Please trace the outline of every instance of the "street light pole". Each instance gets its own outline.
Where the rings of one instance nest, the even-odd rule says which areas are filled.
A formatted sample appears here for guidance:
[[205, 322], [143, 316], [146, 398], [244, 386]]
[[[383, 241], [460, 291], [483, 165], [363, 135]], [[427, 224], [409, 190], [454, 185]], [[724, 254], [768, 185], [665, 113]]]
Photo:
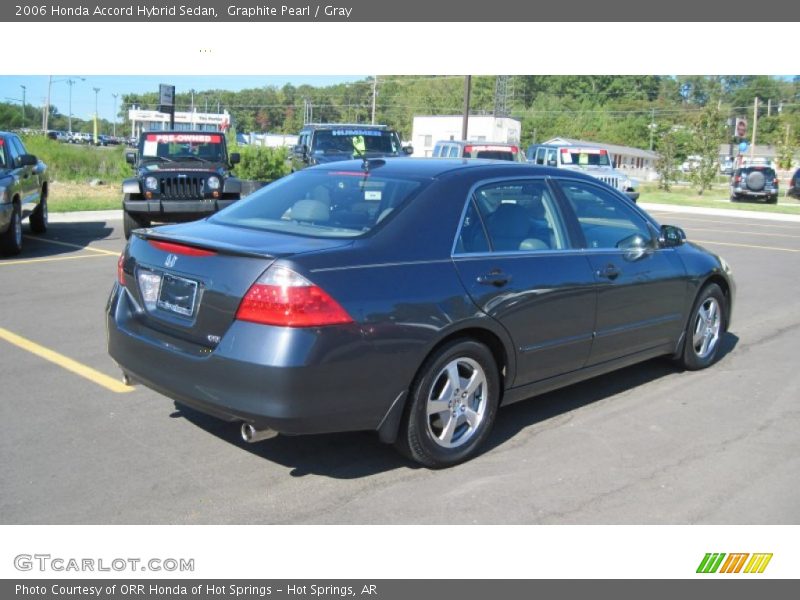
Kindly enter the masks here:
[[48, 127], [49, 114], [50, 106], [50, 99], [52, 83], [52, 75], [50, 75], [48, 81], [48, 89], [46, 101], [45, 106], [45, 110], [43, 116], [43, 129], [45, 134], [46, 134]]
[[94, 136], [94, 143], [97, 144], [98, 142], [99, 125], [98, 104], [98, 97], [100, 89], [101, 88], [95, 87], [93, 89], [95, 93], [95, 113], [94, 120], [95, 124], [94, 131], [95, 135]]
[[[72, 132], [72, 113], [71, 106], [72, 90], [72, 86], [77, 82], [72, 79], [67, 79], [66, 81], [69, 87], [69, 104], [68, 109], [69, 113], [68, 118], [68, 128], [70, 135]], [[85, 78], [82, 77], [78, 78], [82, 81], [85, 81]]]
[[24, 129], [25, 123], [25, 103], [26, 87], [25, 85], [21, 85], [22, 91], [22, 126]]
[[113, 131], [112, 135], [116, 138], [116, 130], [117, 108], [117, 102], [118, 94], [114, 93], [116, 94], [112, 94], [114, 101], [113, 125]]

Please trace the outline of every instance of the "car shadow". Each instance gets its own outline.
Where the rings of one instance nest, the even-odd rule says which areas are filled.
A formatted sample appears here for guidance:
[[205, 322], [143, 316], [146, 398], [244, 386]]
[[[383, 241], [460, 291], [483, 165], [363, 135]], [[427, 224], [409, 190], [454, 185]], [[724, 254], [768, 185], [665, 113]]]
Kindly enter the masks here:
[[13, 258], [22, 259], [45, 258], [78, 252], [97, 241], [115, 240], [122, 236], [121, 227], [116, 229], [103, 220], [94, 222], [66, 223], [49, 223], [45, 234], [38, 235], [32, 234], [28, 228], [23, 229], [23, 252]]
[[[238, 424], [227, 423], [176, 403], [171, 418], [184, 418], [206, 431], [263, 459], [291, 468], [291, 477], [314, 475], [339, 479], [357, 479], [401, 468], [419, 469], [421, 466], [403, 457], [389, 445], [381, 443], [374, 432], [362, 432], [299, 436], [280, 436], [254, 444], [245, 443], [240, 436]], [[487, 452], [508, 442], [521, 431], [529, 427], [678, 372], [678, 367], [667, 358], [657, 358], [551, 392], [539, 396], [532, 400], [519, 402], [502, 408], [499, 412], [491, 435], [483, 449]], [[727, 332], [721, 341], [719, 361], [723, 360], [738, 345], [739, 337]]]

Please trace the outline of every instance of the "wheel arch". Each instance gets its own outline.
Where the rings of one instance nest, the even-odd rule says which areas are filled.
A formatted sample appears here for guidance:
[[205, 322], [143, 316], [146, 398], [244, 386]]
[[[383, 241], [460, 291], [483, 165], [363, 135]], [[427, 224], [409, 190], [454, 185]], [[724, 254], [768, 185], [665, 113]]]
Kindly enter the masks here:
[[470, 323], [456, 329], [447, 331], [433, 343], [420, 362], [405, 391], [398, 396], [380, 423], [377, 430], [381, 441], [387, 443], [392, 443], [396, 440], [402, 420], [407, 413], [408, 399], [410, 391], [419, 377], [424, 366], [431, 356], [447, 345], [459, 340], [472, 340], [482, 344], [488, 348], [494, 359], [501, 383], [498, 406], [502, 405], [503, 394], [507, 386], [514, 380], [516, 364], [510, 339], [503, 339], [505, 336], [491, 328], [481, 324]]

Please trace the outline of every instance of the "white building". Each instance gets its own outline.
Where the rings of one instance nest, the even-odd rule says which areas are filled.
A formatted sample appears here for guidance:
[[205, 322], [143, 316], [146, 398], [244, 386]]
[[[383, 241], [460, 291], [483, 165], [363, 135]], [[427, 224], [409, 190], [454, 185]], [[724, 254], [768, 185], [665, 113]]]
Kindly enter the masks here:
[[[452, 116], [414, 116], [411, 141], [414, 148], [413, 157], [430, 157], [436, 141], [461, 140], [462, 126], [462, 116], [457, 114]], [[519, 143], [521, 138], [521, 122], [511, 118], [497, 118], [493, 116], [476, 116], [469, 116], [467, 135], [467, 140], [507, 143]]]
[[[230, 127], [231, 121], [230, 114], [225, 110], [221, 113], [208, 113], [195, 111], [191, 112], [175, 112], [175, 130], [213, 131], [217, 132], [226, 130]], [[170, 129], [170, 114], [151, 110], [134, 109], [129, 109], [128, 116], [131, 122], [131, 135], [136, 138], [142, 131], [165, 130]]]
[[237, 141], [242, 144], [266, 147], [294, 147], [298, 142], [299, 136], [295, 134], [286, 134], [258, 133], [252, 132], [248, 134], [238, 134]]

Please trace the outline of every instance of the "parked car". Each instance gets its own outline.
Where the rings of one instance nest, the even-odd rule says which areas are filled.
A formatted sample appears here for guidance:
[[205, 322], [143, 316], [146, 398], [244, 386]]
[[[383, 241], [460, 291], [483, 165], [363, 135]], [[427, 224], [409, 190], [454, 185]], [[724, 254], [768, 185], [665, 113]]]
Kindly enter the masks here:
[[528, 147], [526, 154], [529, 163], [584, 173], [594, 177], [627, 195], [632, 200], [636, 202], [640, 194], [638, 190], [638, 181], [622, 172], [617, 170], [616, 166], [611, 160], [608, 150], [600, 147], [580, 147], [568, 144], [558, 145], [535, 144]]
[[660, 224], [616, 190], [583, 173], [487, 160], [358, 160], [318, 166], [287, 176], [203, 221], [135, 231], [118, 262], [117, 278], [107, 305], [108, 351], [130, 381], [138, 381], [182, 404], [240, 424], [243, 439], [252, 443], [276, 435], [371, 430], [422, 465], [444, 468], [474, 456], [488, 436], [498, 407], [654, 357], [667, 354], [685, 369], [703, 369], [718, 360], [736, 289], [726, 261], [687, 240], [680, 228]]
[[516, 144], [490, 142], [482, 141], [460, 141], [449, 140], [435, 142], [431, 157], [440, 158], [474, 158], [503, 160], [517, 162], [526, 162], [525, 155]]
[[795, 198], [800, 199], [800, 169], [797, 169], [792, 176], [789, 183], [789, 187], [787, 191], [788, 195]]
[[0, 131], [0, 254], [13, 255], [21, 252], [23, 244], [22, 221], [27, 218], [32, 232], [39, 235], [46, 231], [48, 223], [47, 197], [49, 188], [46, 165], [35, 156], [28, 153], [23, 143], [17, 135]]
[[241, 181], [232, 174], [231, 168], [241, 160], [238, 153], [229, 154], [224, 134], [215, 132], [183, 131], [142, 132], [137, 152], [126, 152], [126, 161], [134, 167], [135, 177], [123, 180], [123, 226], [126, 239], [130, 237], [132, 230], [138, 227], [147, 227], [154, 221], [175, 223], [199, 219], [231, 204], [241, 198]]
[[292, 171], [300, 170], [309, 166], [358, 158], [372, 158], [406, 156], [413, 153], [413, 146], [402, 146], [397, 132], [385, 125], [349, 124], [325, 123], [327, 124], [308, 124], [303, 127], [298, 136], [298, 144], [293, 147], [290, 159]]
[[730, 201], [735, 202], [745, 198], [762, 199], [769, 203], [777, 204], [779, 191], [779, 183], [777, 175], [773, 168], [766, 166], [750, 166], [735, 169], [731, 179], [730, 192]]

